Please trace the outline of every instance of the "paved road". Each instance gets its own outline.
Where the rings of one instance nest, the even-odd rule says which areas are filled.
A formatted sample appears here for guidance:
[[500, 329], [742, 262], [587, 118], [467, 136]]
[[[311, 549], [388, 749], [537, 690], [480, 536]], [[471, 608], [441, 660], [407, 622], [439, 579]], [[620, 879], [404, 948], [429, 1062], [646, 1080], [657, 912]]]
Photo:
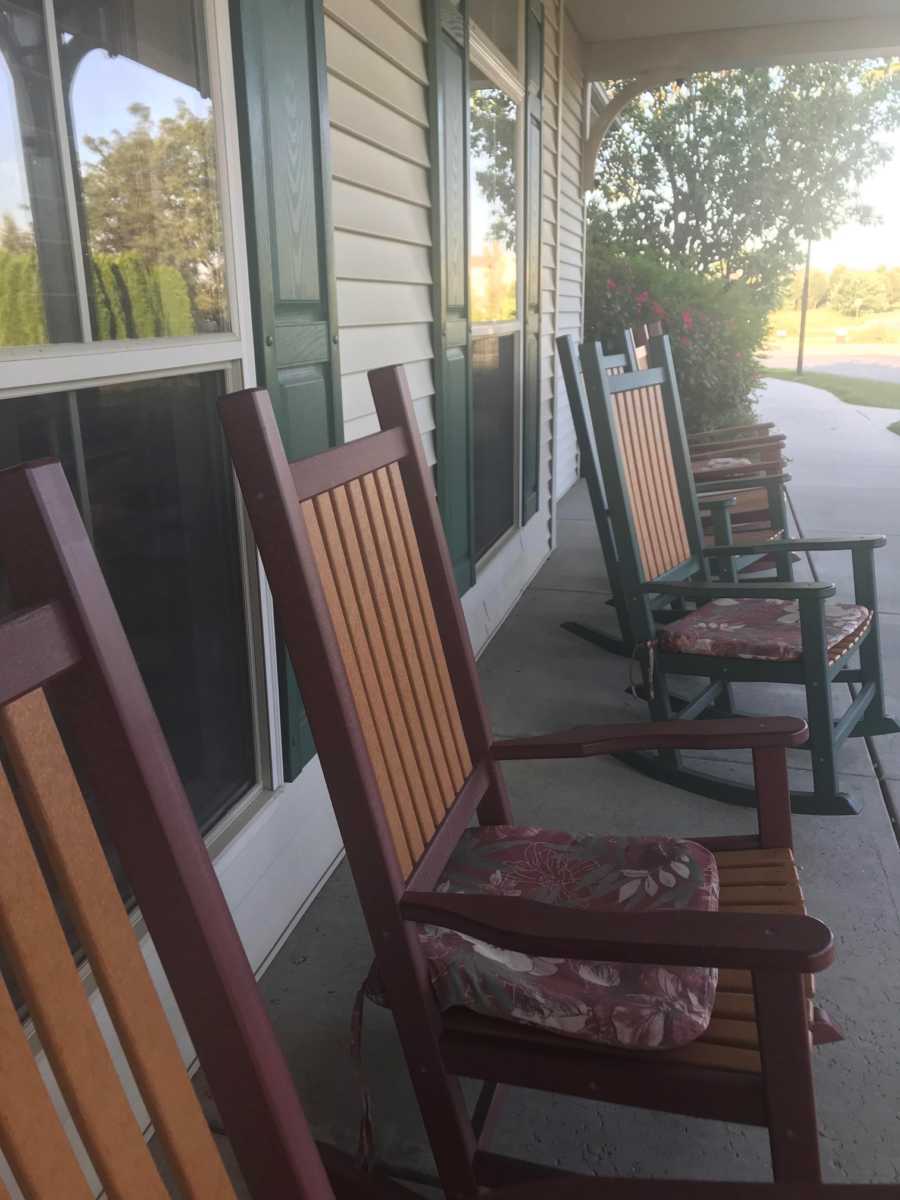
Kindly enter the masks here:
[[[805, 536], [820, 536], [856, 533], [887, 533], [888, 545], [877, 553], [878, 574], [887, 688], [894, 714], [900, 711], [900, 438], [885, 427], [900, 416], [898, 411], [852, 406], [843, 403], [827, 392], [801, 384], [768, 379], [759, 398], [760, 419], [774, 421], [786, 435], [792, 498]], [[819, 576], [839, 583], [839, 595], [852, 599], [849, 554], [816, 555]], [[900, 735], [879, 739], [879, 750], [896, 794], [900, 792]], [[897, 377], [900, 381], [900, 360], [896, 360]], [[862, 362], [848, 365], [863, 369]], [[870, 372], [881, 364], [869, 365]]]
[[[900, 383], [900, 347], [887, 347], [883, 345], [866, 346], [809, 347], [805, 355], [805, 367], [811, 371], [819, 371]], [[790, 350], [776, 351], [765, 357], [765, 361], [770, 367], [793, 369], [796, 365], [796, 346]]]

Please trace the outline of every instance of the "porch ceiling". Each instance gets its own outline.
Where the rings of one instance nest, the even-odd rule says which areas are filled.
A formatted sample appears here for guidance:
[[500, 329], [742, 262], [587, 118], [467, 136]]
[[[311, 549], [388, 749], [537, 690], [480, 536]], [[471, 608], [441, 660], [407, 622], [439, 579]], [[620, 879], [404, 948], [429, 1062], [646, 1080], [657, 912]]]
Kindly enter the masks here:
[[591, 80], [623, 79], [645, 74], [662, 75], [673, 78], [699, 70], [739, 66], [762, 66], [829, 58], [900, 53], [900, 11], [896, 0], [756, 0], [751, 4], [744, 0], [646, 0], [629, 5], [620, 0], [568, 0], [568, 10], [582, 38], [585, 72]]

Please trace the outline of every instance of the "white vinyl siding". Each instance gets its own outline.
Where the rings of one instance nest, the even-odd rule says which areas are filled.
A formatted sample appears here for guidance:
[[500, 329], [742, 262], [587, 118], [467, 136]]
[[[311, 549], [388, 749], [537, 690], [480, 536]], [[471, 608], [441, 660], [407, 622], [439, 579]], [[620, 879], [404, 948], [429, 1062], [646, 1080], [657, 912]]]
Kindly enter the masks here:
[[[584, 199], [580, 184], [583, 149], [585, 83], [580, 66], [580, 49], [578, 33], [567, 18], [564, 29], [562, 95], [559, 156], [559, 209], [557, 279], [555, 326], [557, 334], [572, 334], [581, 339], [583, 328], [585, 213]], [[559, 499], [573, 486], [578, 476], [578, 455], [576, 438], [569, 405], [557, 362], [555, 387], [554, 468], [555, 498]]]
[[435, 463], [435, 440], [430, 249], [431, 245], [425, 28], [421, 0], [324, 0], [331, 131], [335, 257], [345, 436], [348, 441], [378, 430], [366, 372], [372, 368], [399, 363], [406, 365], [428, 462]]

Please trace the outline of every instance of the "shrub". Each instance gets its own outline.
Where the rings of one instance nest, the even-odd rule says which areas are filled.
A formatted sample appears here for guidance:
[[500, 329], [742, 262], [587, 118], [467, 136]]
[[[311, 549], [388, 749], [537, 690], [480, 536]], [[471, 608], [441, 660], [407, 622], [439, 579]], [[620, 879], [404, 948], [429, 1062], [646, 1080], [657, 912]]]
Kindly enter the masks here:
[[646, 257], [617, 255], [596, 244], [589, 234], [585, 308], [585, 337], [602, 341], [605, 353], [622, 353], [625, 328], [660, 320], [670, 338], [687, 428], [693, 432], [752, 421], [754, 410], [752, 394], [760, 382], [760, 366], [755, 356], [767, 334], [767, 312], [750, 292], [737, 281], [728, 287], [682, 268], [667, 267]]

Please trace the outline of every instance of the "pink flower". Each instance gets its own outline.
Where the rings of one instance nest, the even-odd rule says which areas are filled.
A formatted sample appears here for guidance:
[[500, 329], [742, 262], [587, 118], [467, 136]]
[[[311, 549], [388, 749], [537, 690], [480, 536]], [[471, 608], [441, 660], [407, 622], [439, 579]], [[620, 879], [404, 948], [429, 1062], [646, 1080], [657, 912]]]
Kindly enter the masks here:
[[614, 280], [608, 277], [607, 282], [607, 287], [608, 291], [614, 291], [618, 288]]
[[642, 305], [646, 303], [649, 299], [649, 294], [646, 290], [635, 296], [636, 303]]
[[661, 319], [666, 317], [666, 311], [659, 303], [654, 301], [651, 306], [653, 312], [656, 317]]
[[684, 328], [689, 331], [693, 329], [694, 323], [693, 316], [688, 310], [684, 310], [681, 315]]

